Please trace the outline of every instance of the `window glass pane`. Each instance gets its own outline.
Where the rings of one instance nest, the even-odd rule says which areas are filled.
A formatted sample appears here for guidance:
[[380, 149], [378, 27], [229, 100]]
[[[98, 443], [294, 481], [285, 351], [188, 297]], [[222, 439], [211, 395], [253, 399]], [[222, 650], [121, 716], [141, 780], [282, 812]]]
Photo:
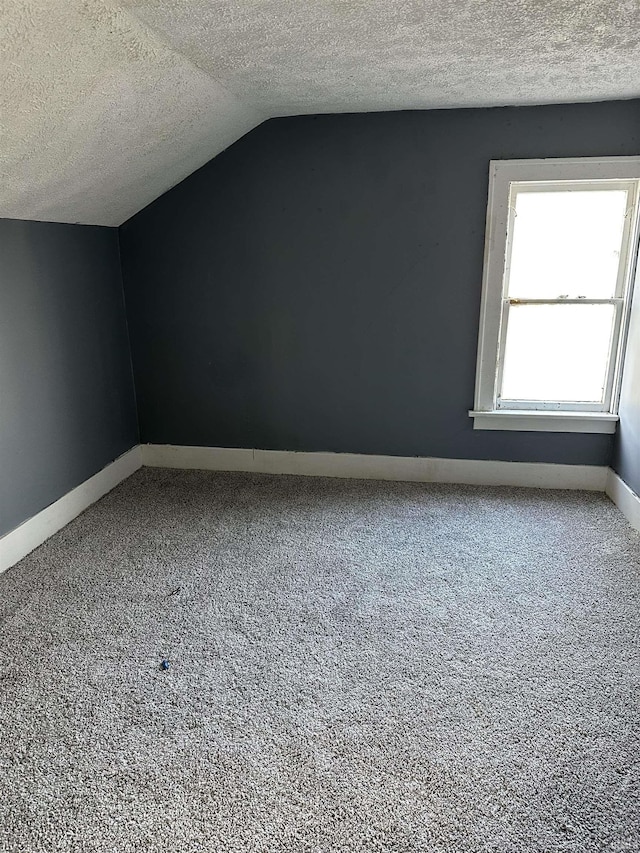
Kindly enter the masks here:
[[544, 401], [588, 402], [603, 402], [615, 310], [613, 305], [557, 305], [513, 305], [509, 307], [502, 385], [501, 399]]
[[515, 212], [508, 291], [509, 296], [524, 298], [553, 298], [567, 297], [608, 298], [614, 296], [619, 265], [627, 198], [627, 190], [558, 191], [532, 192], [518, 191], [515, 184]]

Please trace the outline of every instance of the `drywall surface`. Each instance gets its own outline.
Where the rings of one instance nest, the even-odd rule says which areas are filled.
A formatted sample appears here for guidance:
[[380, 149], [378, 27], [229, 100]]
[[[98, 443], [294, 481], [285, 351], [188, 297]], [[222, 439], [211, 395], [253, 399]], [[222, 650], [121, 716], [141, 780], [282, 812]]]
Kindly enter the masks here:
[[119, 263], [118, 234], [115, 229], [0, 219], [0, 535], [8, 532], [101, 469], [138, 441], [135, 405]]
[[629, 332], [620, 404], [620, 421], [614, 445], [613, 468], [636, 493], [640, 495], [640, 275], [637, 277]]
[[640, 152], [640, 101], [591, 105], [306, 117], [275, 120], [262, 125], [120, 228], [125, 290], [131, 334], [142, 441], [171, 444], [592, 464], [610, 464], [612, 436], [474, 431], [467, 413], [473, 402], [489, 162], [491, 158], [636, 154]]

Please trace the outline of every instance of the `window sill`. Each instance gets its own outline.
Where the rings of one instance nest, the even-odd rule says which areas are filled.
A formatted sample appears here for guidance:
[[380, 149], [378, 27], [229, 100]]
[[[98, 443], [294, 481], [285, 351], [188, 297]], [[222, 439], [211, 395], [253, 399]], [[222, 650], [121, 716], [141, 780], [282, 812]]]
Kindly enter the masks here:
[[469, 416], [474, 418], [474, 430], [502, 430], [568, 432], [579, 433], [615, 433], [619, 416], [607, 413], [551, 411], [504, 410], [492, 411], [470, 411]]

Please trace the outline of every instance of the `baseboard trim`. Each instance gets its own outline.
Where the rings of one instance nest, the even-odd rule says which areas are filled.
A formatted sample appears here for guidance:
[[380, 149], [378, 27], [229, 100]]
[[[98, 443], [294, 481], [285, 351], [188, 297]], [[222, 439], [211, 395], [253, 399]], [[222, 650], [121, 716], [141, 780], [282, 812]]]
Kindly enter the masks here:
[[142, 464], [142, 454], [140, 446], [136, 446], [122, 455], [113, 462], [31, 518], [0, 538], [0, 573], [11, 567], [61, 529], [91, 505], [140, 468]]
[[610, 468], [607, 477], [605, 490], [607, 495], [627, 519], [629, 523], [636, 531], [640, 532], [640, 497]]
[[595, 466], [418, 457], [402, 457], [320, 452], [302, 452], [142, 444], [142, 462], [144, 466], [173, 468], [350, 478], [497, 486], [517, 486], [552, 489], [571, 489], [604, 491], [609, 469], [605, 466]]
[[0, 573], [14, 565], [142, 466], [187, 469], [418, 482], [599, 491], [604, 491], [636, 530], [640, 531], [640, 499], [618, 475], [606, 466], [596, 466], [419, 457], [402, 457], [341, 453], [283, 451], [146, 444], [134, 447], [99, 472], [30, 519], [0, 538]]

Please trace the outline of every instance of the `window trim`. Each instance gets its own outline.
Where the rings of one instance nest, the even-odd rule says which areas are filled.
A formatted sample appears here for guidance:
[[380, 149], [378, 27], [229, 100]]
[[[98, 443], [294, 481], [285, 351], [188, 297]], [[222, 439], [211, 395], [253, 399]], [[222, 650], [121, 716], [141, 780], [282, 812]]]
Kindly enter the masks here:
[[498, 363], [503, 306], [503, 289], [506, 269], [511, 200], [511, 183], [521, 183], [606, 181], [610, 183], [640, 181], [640, 157], [605, 157], [601, 158], [559, 158], [524, 160], [490, 160], [484, 259], [474, 405], [469, 415], [474, 418], [474, 429], [492, 429], [579, 432], [614, 432], [616, 427], [624, 348], [628, 331], [633, 279], [638, 259], [638, 244], [640, 236], [640, 185], [636, 184], [633, 216], [623, 243], [630, 247], [629, 261], [620, 294], [616, 288], [616, 299], [624, 299], [622, 309], [617, 311], [619, 327], [618, 344], [611, 356], [616, 361], [608, 379], [611, 385], [607, 392], [607, 409], [598, 404], [586, 409], [583, 405], [548, 404], [541, 408], [499, 407], [496, 400]]

